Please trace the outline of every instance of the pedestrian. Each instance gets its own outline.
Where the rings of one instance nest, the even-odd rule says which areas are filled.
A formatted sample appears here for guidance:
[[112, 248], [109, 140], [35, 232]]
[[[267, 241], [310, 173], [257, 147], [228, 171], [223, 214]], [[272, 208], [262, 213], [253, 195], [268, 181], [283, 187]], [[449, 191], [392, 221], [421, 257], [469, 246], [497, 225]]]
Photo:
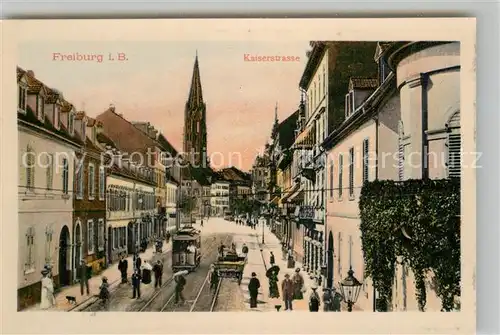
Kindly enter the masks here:
[[179, 303], [179, 300], [182, 300], [183, 304], [185, 301], [185, 299], [183, 295], [183, 290], [186, 284], [186, 278], [185, 280], [184, 275], [181, 274], [173, 278], [174, 279], [176, 284], [175, 289], [175, 302], [176, 304]]
[[257, 306], [257, 302], [258, 290], [260, 287], [260, 282], [256, 276], [256, 272], [252, 272], [250, 282], [249, 280], [248, 289], [250, 297], [250, 308], [256, 308]]
[[141, 280], [142, 278], [139, 269], [135, 269], [134, 274], [133, 274], [131, 279], [133, 288], [133, 295], [132, 299], [139, 298], [141, 297], [141, 290], [140, 292]]
[[280, 296], [278, 286], [278, 275], [277, 271], [272, 271], [272, 272], [269, 277], [269, 294], [270, 298], [279, 298]]
[[135, 268], [135, 270], [140, 270], [141, 268], [142, 260], [138, 253], [136, 253], [135, 256], [134, 264]]
[[242, 254], [244, 255], [245, 259], [247, 259], [249, 250], [246, 244], [244, 243], [242, 247]]
[[236, 253], [236, 246], [233, 242], [231, 245], [231, 252]]
[[171, 237], [171, 235], [170, 231], [167, 231], [166, 236], [166, 243], [168, 244]]
[[222, 258], [224, 257], [224, 251], [225, 247], [222, 241], [221, 242], [221, 243], [218, 249], [219, 257]]
[[319, 294], [316, 292], [317, 288], [316, 284], [313, 284], [312, 288], [311, 286], [312, 291], [309, 300], [309, 311], [312, 312], [318, 312], [319, 310], [319, 306], [321, 305], [320, 300]]
[[328, 288], [323, 288], [323, 310], [326, 312], [333, 311], [333, 306], [332, 308], [333, 302], [333, 298], [332, 291]]
[[340, 312], [341, 310], [341, 303], [343, 300], [342, 295], [334, 288], [333, 287], [332, 298], [332, 306], [331, 311], [336, 312]]
[[41, 302], [40, 307], [45, 310], [50, 308], [55, 305], [56, 301], [55, 302], [54, 291], [54, 287], [52, 278], [49, 276], [50, 272], [50, 271], [45, 268], [41, 271], [42, 276], [41, 285]]
[[102, 282], [99, 288], [99, 299], [102, 301], [100, 302], [106, 306], [107, 306], [109, 299], [109, 286], [107, 277], [103, 276], [102, 278]]
[[121, 274], [121, 283], [127, 283], [127, 279], [128, 263], [127, 259], [125, 259], [125, 257], [122, 253], [118, 266], [118, 268]]
[[79, 269], [80, 289], [81, 294], [83, 297], [84, 293], [84, 286], [86, 290], [86, 294], [88, 295], [90, 294], [89, 289], [89, 285], [88, 281], [89, 277], [89, 270], [86, 264], [84, 259], [81, 259], [81, 263]]
[[203, 227], [204, 223], [202, 218], [201, 221], [201, 227]]
[[292, 303], [293, 298], [294, 294], [293, 282], [292, 281], [289, 274], [285, 274], [285, 278], [282, 282], [282, 290], [283, 298], [285, 305], [285, 310], [293, 310]]
[[211, 291], [213, 289], [215, 290], [217, 287], [219, 279], [219, 276], [217, 271], [215, 268], [214, 264], [211, 264], [210, 267], [210, 272], [209, 277], [210, 287]]
[[270, 253], [270, 263], [271, 267], [274, 266], [275, 262], [275, 257], [272, 251]]
[[159, 287], [161, 288], [162, 284], [163, 266], [161, 260], [157, 260], [156, 264], [153, 266], [153, 270], [155, 281], [154, 287], [156, 288]]
[[297, 300], [301, 300], [303, 299], [304, 285], [304, 280], [301, 274], [300, 273], [300, 268], [296, 268], [295, 273], [292, 279], [292, 280], [294, 284], [294, 299]]

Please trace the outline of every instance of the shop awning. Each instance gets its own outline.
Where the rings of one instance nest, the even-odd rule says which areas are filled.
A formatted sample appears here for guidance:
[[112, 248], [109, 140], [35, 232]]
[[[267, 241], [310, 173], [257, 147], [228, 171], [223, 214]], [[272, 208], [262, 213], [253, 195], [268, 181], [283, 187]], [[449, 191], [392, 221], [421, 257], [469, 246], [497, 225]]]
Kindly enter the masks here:
[[315, 143], [315, 138], [316, 128], [314, 124], [313, 125], [304, 130], [303, 132], [299, 134], [294, 143], [294, 148], [299, 149], [312, 149]]
[[275, 196], [270, 202], [270, 203], [278, 205], [280, 198], [279, 196]]
[[281, 202], [283, 203], [287, 201], [291, 195], [292, 195], [300, 188], [300, 184], [299, 183], [295, 183], [294, 186], [293, 186], [284, 192], [285, 193], [283, 197], [281, 198]]
[[302, 184], [299, 184], [299, 188], [292, 193], [288, 198], [288, 202], [301, 202], [303, 199], [304, 191], [303, 193], [303, 188]]

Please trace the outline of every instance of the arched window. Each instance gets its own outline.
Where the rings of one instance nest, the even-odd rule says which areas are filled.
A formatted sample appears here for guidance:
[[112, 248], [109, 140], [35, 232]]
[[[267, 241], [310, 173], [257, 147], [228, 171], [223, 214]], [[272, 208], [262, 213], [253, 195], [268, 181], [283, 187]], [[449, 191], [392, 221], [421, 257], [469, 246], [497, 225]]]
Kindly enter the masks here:
[[398, 125], [398, 171], [399, 179], [400, 181], [404, 180], [404, 159], [405, 161], [404, 152], [404, 145], [403, 143], [404, 129], [402, 121], [400, 121]]
[[448, 178], [460, 178], [461, 174], [461, 145], [460, 122], [460, 111], [456, 111], [450, 118], [446, 127], [448, 133], [447, 144], [447, 162]]

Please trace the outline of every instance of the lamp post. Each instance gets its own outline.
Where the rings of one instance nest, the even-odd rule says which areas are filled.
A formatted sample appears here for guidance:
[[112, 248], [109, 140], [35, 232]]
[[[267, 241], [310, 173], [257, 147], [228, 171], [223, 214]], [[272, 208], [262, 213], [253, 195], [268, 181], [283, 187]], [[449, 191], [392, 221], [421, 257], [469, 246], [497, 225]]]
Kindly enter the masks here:
[[362, 285], [356, 277], [354, 277], [354, 272], [351, 266], [348, 272], [348, 275], [340, 284], [342, 291], [341, 291], [343, 299], [348, 305], [348, 312], [352, 312], [352, 307], [356, 302], [358, 298], [360, 291]]

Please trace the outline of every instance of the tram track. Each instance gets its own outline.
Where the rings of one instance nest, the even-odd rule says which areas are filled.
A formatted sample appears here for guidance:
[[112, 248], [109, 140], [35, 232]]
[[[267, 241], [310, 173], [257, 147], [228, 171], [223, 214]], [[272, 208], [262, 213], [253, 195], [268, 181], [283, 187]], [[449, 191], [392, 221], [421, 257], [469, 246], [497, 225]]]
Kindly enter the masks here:
[[[197, 292], [193, 300], [186, 299], [185, 303], [179, 304], [175, 303], [175, 290], [160, 310], [162, 312], [190, 312], [213, 311], [217, 301], [217, 297], [223, 282], [222, 277], [219, 281], [216, 289], [213, 295], [209, 281], [209, 274], [207, 270], [207, 275], [203, 277], [192, 277], [193, 280], [189, 282], [189, 277], [187, 286], [188, 285], [200, 288], [193, 292]], [[223, 240], [223, 245], [228, 245], [231, 239], [231, 235], [227, 234]]]

